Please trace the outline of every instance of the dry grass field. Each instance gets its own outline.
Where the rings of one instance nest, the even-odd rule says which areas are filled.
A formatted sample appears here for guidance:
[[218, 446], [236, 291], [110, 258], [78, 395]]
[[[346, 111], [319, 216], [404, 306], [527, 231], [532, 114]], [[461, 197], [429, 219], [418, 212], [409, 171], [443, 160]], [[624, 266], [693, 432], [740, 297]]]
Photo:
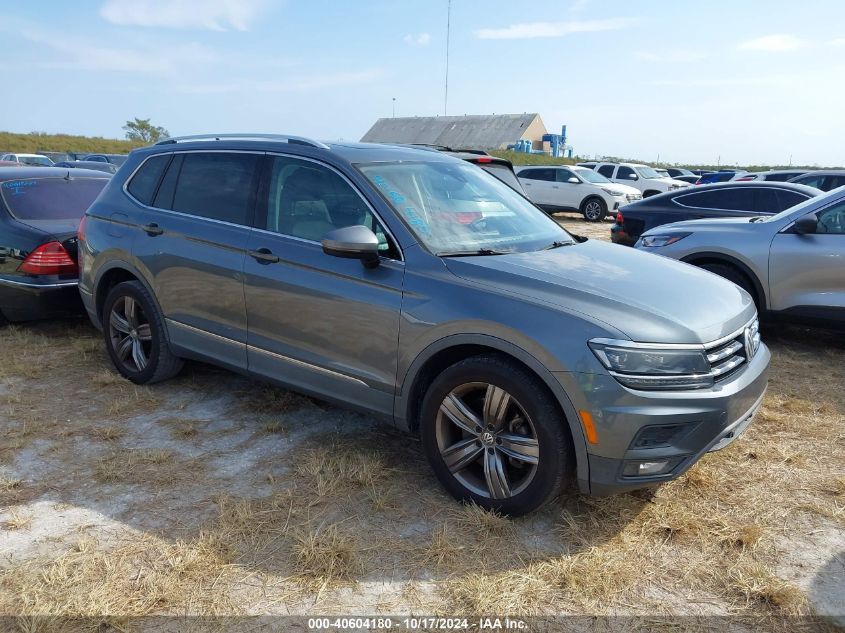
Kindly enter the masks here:
[[[841, 335], [791, 328], [769, 328], [763, 335], [773, 352], [772, 381], [762, 410], [747, 434], [724, 450], [707, 456], [682, 478], [652, 492], [597, 499], [571, 494], [532, 516], [513, 520], [454, 503], [437, 485], [414, 438], [353, 413], [200, 364], [190, 364], [177, 379], [149, 388], [132, 386], [112, 371], [99, 334], [85, 321], [7, 327], [0, 332], [0, 615], [104, 616], [116, 623], [127, 617], [152, 614], [616, 614], [693, 616], [672, 629], [697, 627], [711, 615], [732, 615], [731, 623], [749, 630], [792, 630], [788, 616], [845, 612], [845, 341]], [[576, 232], [606, 238], [610, 225], [588, 226], [574, 219], [563, 221]]]

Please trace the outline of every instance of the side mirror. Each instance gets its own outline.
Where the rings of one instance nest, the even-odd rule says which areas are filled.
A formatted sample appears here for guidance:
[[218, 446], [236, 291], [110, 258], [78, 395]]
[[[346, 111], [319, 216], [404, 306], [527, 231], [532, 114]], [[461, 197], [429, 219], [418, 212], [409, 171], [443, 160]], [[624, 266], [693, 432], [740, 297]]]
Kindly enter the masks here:
[[578, 178], [574, 177], [569, 177], [571, 178], [568, 178], [567, 182], [573, 184], [580, 184], [580, 180]]
[[379, 265], [378, 249], [379, 245], [378, 237], [368, 227], [361, 225], [355, 225], [332, 230], [327, 233], [321, 241], [323, 252], [328, 255], [342, 258], [359, 259], [366, 268], [373, 268]]
[[814, 234], [817, 232], [818, 222], [818, 217], [815, 213], [811, 213], [800, 218], [794, 222], [793, 226], [796, 233], [801, 234]]
[[629, 173], [628, 178], [632, 180], [637, 180], [638, 178], [639, 177], [635, 174], [630, 174]]

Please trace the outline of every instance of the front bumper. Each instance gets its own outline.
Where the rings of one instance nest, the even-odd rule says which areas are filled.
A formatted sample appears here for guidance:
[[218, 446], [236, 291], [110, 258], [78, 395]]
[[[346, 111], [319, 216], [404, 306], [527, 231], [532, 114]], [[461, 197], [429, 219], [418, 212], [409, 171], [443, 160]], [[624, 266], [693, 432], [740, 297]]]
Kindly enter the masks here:
[[81, 303], [76, 280], [44, 279], [21, 277], [17, 279], [0, 278], [0, 313], [11, 322], [78, 316], [84, 313]]
[[[767, 347], [762, 343], [757, 352], [743, 370], [711, 389], [680, 391], [646, 391], [627, 389], [610, 376], [595, 374], [566, 374], [577, 383], [564, 386], [570, 394], [578, 394], [572, 399], [576, 409], [590, 411], [598, 438], [597, 445], [587, 445], [588, 469], [579, 471], [579, 487], [583, 492], [600, 496], [653, 486], [680, 476], [708, 452], [727, 446], [747, 428], [761, 404], [768, 384], [768, 367], [771, 355]], [[660, 462], [668, 461], [669, 469], [661, 474], [649, 475], [629, 475], [631, 464]], [[642, 439], [650, 436], [669, 428], [663, 442], [644, 443]]]

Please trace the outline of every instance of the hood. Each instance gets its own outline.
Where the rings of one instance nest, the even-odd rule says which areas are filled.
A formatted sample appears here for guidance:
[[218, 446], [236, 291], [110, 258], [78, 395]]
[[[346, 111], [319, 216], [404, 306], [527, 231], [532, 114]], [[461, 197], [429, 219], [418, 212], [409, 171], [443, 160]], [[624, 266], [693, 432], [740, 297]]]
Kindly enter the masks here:
[[613, 182], [608, 183], [588, 183], [599, 187], [612, 189], [613, 190], [620, 191], [624, 194], [632, 194], [641, 195], [641, 191], [629, 185]]
[[751, 297], [726, 280], [693, 266], [626, 247], [589, 239], [582, 243], [539, 252], [443, 259], [447, 267], [456, 276], [540, 303], [551, 304], [571, 313], [579, 313], [608, 324], [634, 341], [645, 342], [697, 344], [710, 342], [736, 331], [754, 316], [755, 308]]

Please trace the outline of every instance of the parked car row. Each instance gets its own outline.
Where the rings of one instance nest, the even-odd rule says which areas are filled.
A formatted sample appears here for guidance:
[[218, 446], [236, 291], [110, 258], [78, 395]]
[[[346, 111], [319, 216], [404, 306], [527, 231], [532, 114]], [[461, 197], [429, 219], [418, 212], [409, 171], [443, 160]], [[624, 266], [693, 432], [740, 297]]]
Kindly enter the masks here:
[[[455, 498], [509, 514], [526, 514], [557, 496], [573, 481], [583, 493], [599, 495], [653, 486], [678, 477], [708, 452], [726, 447], [748, 428], [765, 395], [770, 355], [759, 334], [758, 310], [790, 311], [796, 302], [817, 312], [826, 300], [829, 316], [844, 311], [840, 243], [829, 240], [845, 233], [845, 194], [784, 183], [752, 182], [692, 188], [637, 164], [596, 165], [613, 177], [579, 166], [521, 167], [514, 179], [511, 164], [477, 152], [356, 143], [323, 143], [300, 137], [216, 135], [170, 139], [133, 152], [115, 176], [81, 168], [12, 168], [1, 170], [0, 277], [1, 309], [21, 319], [44, 306], [59, 310], [80, 299], [118, 372], [133, 383], [151, 384], [177, 375], [185, 359], [202, 360], [369, 413], [417, 434], [437, 479]], [[624, 216], [630, 207], [705, 208], [705, 201], [681, 197], [717, 193], [729, 186], [761, 206], [764, 195], [785, 204], [795, 197], [807, 199], [777, 215], [714, 220], [710, 230], [705, 220], [643, 229], [635, 249], [573, 236], [530, 201], [549, 193], [546, 209], [576, 209], [592, 220], [616, 206]], [[744, 249], [750, 293], [716, 265], [734, 266], [728, 248]], [[769, 250], [785, 251], [785, 272], [772, 269]]]
[[[100, 168], [112, 174], [126, 160], [127, 156], [119, 154], [84, 154], [54, 153], [50, 152], [51, 156], [42, 154], [20, 153], [7, 153], [0, 155], [0, 161], [13, 163], [17, 165], [42, 166], [52, 166], [56, 165], [78, 167], [89, 167], [88, 163], [96, 163], [110, 165], [110, 168]], [[87, 163], [84, 165], [77, 163]]]

